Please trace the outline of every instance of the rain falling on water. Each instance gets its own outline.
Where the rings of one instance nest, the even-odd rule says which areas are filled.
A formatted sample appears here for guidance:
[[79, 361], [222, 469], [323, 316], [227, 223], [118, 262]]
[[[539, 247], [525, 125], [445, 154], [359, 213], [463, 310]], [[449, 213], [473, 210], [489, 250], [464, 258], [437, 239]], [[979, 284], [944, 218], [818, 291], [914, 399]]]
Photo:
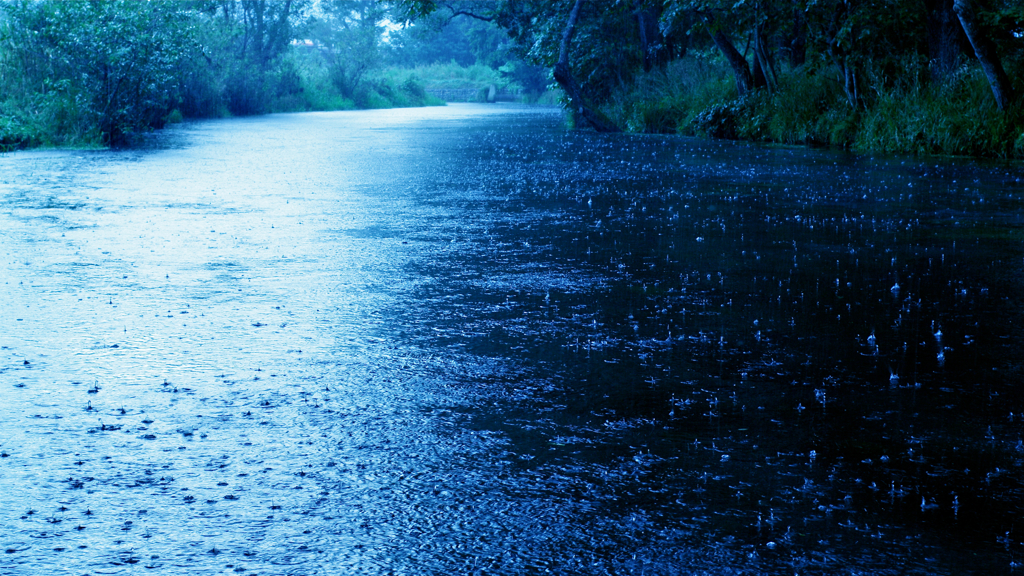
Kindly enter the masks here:
[[1024, 264], [1019, 166], [861, 157], [829, 152], [671, 138], [568, 133], [551, 110], [467, 105], [441, 109], [286, 115], [191, 124], [155, 135], [151, 147], [133, 151], [21, 152], [0, 157], [0, 395], [0, 572], [153, 573], [366, 574], [537, 573], [1011, 573], [1024, 553], [1018, 519], [1021, 512], [1021, 271]]

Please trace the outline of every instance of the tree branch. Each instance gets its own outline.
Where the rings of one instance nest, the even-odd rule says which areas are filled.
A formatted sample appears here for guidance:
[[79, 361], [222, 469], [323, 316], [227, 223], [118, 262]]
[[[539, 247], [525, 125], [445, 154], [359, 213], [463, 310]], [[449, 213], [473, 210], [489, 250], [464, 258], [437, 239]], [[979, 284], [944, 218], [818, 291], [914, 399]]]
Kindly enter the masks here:
[[620, 132], [621, 130], [589, 107], [585, 102], [569, 67], [569, 53], [572, 39], [574, 35], [582, 2], [582, 0], [576, 0], [570, 14], [569, 19], [563, 32], [559, 50], [559, 58], [553, 70], [553, 75], [557, 83], [566, 91], [574, 114], [577, 114], [589, 123], [597, 132]]
[[954, 0], [953, 7], [970, 42], [993, 91], [997, 106], [1001, 110], [1005, 110], [1015, 98], [1012, 85], [999, 59], [993, 41], [978, 28], [976, 15], [970, 0]]
[[457, 9], [450, 3], [446, 2], [441, 4], [451, 13], [445, 22], [445, 26], [458, 16], [465, 16], [474, 19], [487, 22], [493, 22], [496, 18], [493, 16], [487, 16], [477, 13], [471, 9]]

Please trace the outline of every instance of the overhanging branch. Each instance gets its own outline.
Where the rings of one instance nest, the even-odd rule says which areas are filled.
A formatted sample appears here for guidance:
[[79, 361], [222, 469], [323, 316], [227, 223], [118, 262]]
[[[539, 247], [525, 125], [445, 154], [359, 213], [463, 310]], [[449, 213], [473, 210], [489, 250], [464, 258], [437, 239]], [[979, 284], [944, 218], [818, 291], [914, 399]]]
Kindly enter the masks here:
[[554, 78], [567, 94], [574, 114], [578, 115], [599, 132], [620, 132], [621, 130], [587, 105], [573, 76], [569, 64], [569, 53], [572, 39], [574, 35], [582, 3], [582, 0], [576, 0], [572, 9], [561, 39], [559, 51], [559, 57], [553, 71]]

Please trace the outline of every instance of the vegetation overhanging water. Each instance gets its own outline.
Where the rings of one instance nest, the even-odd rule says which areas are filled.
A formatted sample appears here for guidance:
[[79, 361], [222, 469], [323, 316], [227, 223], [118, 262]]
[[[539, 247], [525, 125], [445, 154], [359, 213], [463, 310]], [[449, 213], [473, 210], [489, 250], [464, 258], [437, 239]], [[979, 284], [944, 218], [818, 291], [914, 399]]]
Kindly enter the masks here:
[[217, 1], [41, 0], [0, 2], [0, 151], [29, 147], [120, 147], [163, 125], [189, 119], [285, 112], [439, 105], [444, 102], [515, 100], [563, 104], [575, 126], [611, 131], [666, 133], [829, 147], [864, 152], [1024, 159], [1024, 10], [1018, 0], [934, 0], [911, 2], [672, 0], [597, 1], [593, 0], [386, 0], [223, 0]]

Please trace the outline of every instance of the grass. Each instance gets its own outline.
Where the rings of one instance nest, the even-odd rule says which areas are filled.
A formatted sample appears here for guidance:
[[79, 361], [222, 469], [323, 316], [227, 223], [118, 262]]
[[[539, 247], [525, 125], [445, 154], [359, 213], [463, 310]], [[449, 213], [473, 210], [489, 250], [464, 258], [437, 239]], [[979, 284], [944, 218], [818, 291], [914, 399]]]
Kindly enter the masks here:
[[857, 151], [925, 155], [949, 155], [1024, 159], [1024, 103], [1004, 112], [997, 110], [985, 78], [974, 62], [966, 63], [957, 74], [938, 87], [916, 79], [922, 75], [907, 73], [908, 80], [893, 86], [871, 89], [863, 104], [855, 109], [848, 102], [834, 70], [827, 64], [780, 71], [780, 88], [773, 94], [761, 89], [739, 99], [726, 63], [712, 52], [691, 55], [658, 71], [640, 75], [632, 84], [620, 88], [602, 110], [621, 127], [632, 132], [670, 133], [791, 144], [834, 147]]
[[410, 68], [389, 68], [384, 73], [400, 78], [412, 76], [420, 80], [426, 90], [453, 89], [470, 89], [481, 90], [493, 85], [499, 88], [507, 88], [512, 87], [510, 81], [502, 76], [499, 71], [484, 65], [477, 64], [465, 67], [452, 62], [445, 64], [435, 64]]
[[[1012, 158], [1024, 158], [1024, 101], [1006, 112], [997, 111], [987, 82], [975, 62], [968, 61], [942, 85], [929, 85], [909, 64], [903, 81], [890, 86], [863, 89], [866, 101], [855, 109], [848, 103], [833, 67], [818, 63], [779, 71], [779, 89], [772, 94], [760, 89], [739, 99], [730, 69], [715, 50], [691, 53], [659, 70], [639, 75], [630, 83], [619, 88], [599, 110], [615, 123], [630, 132], [667, 133], [848, 149], [860, 152]], [[412, 68], [383, 68], [364, 75], [355, 87], [342, 95], [321, 60], [292, 52], [277, 75], [269, 77], [263, 94], [272, 95], [262, 109], [278, 112], [315, 111], [444, 105], [431, 90], [471, 90], [484, 95], [489, 87], [516, 90], [523, 88], [497, 70], [481, 65], [462, 67], [453, 62]], [[55, 84], [47, 91], [34, 94], [11, 92], [0, 104], [0, 151], [36, 146], [97, 147], [102, 141], [95, 112], [88, 107], [89, 94], [76, 94]], [[225, 97], [212, 82], [204, 96], [207, 107], [228, 116]], [[1024, 63], [1010, 63], [1011, 77], [1018, 78], [1018, 92], [1024, 93]], [[163, 120], [170, 123], [181, 121], [183, 112], [173, 107]], [[550, 91], [540, 101], [550, 103], [558, 96]]]
[[1019, 106], [1002, 113], [995, 106], [987, 83], [981, 72], [972, 70], [963, 72], [949, 84], [940, 88], [916, 87], [901, 91], [894, 90], [881, 93], [873, 105], [864, 113], [861, 127], [853, 144], [854, 150], [918, 154], [940, 154], [1008, 158], [1024, 158], [1024, 152], [1018, 144], [1024, 136], [1024, 110]]
[[102, 137], [94, 115], [80, 103], [80, 99], [72, 94], [53, 91], [44, 94], [24, 95], [0, 103], [0, 150], [7, 151], [15, 149], [33, 147], [56, 147], [95, 148], [101, 146]]
[[423, 82], [414, 71], [399, 69], [385, 69], [373, 71], [362, 77], [349, 93], [342, 94], [331, 80], [329, 71], [318, 59], [293, 55], [291, 65], [298, 78], [298, 91], [277, 98], [271, 107], [275, 111], [319, 111], [429, 106], [444, 105], [443, 101], [427, 93]]
[[479, 64], [464, 67], [450, 61], [450, 63], [425, 65], [412, 68], [387, 68], [379, 74], [390, 79], [394, 85], [401, 86], [411, 81], [421, 85], [427, 93], [431, 91], [452, 90], [468, 91], [476, 94], [476, 100], [485, 102], [488, 89], [493, 86], [498, 90], [505, 90], [518, 94], [522, 100], [539, 105], [557, 105], [558, 91], [548, 90], [538, 93], [531, 93], [523, 86], [500, 70]]
[[700, 114], [718, 104], [735, 100], [736, 92], [729, 72], [707, 52], [675, 61], [662, 70], [640, 75], [633, 85], [613, 93], [610, 103], [601, 109], [611, 120], [628, 131], [654, 133], [692, 133], [687, 127]]

